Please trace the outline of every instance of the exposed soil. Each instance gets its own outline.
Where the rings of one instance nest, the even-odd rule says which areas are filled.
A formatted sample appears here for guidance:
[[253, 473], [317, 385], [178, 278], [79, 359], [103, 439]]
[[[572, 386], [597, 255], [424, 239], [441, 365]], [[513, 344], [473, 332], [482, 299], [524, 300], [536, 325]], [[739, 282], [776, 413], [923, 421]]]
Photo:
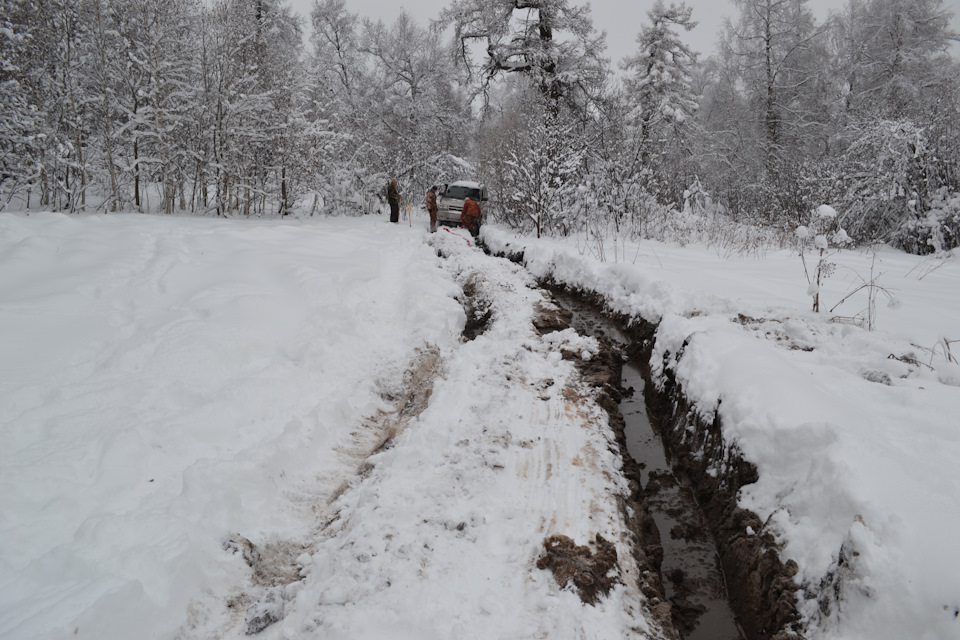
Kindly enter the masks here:
[[[233, 595], [227, 602], [227, 609], [245, 613], [246, 635], [254, 635], [283, 618], [288, 594], [285, 587], [302, 579], [297, 559], [309, 546], [297, 542], [281, 540], [268, 541], [258, 545], [240, 534], [233, 534], [222, 540], [222, 548], [231, 553], [240, 554], [252, 571], [251, 580], [254, 589]], [[378, 412], [364, 421], [363, 428], [353, 433], [352, 441], [338, 449], [346, 458], [356, 460], [356, 474], [365, 478], [374, 468], [368, 459], [374, 454], [391, 447], [395, 439], [411, 421], [426, 409], [433, 391], [433, 384], [440, 371], [441, 360], [439, 350], [428, 348], [419, 351], [398, 382], [381, 384], [381, 395], [393, 408]], [[327, 501], [329, 506], [352, 485], [348, 479], [333, 491]], [[337, 520], [340, 514], [334, 513], [322, 518], [321, 531]]]
[[[651, 384], [646, 384], [644, 393], [649, 412], [672, 455], [675, 468], [688, 478], [708, 524], [716, 540], [732, 606], [748, 640], [785, 640], [801, 638], [795, 627], [799, 617], [796, 607], [798, 586], [793, 579], [798, 569], [793, 561], [781, 562], [776, 541], [756, 514], [737, 506], [736, 498], [740, 488], [758, 480], [756, 467], [745, 460], [735, 446], [727, 445], [723, 440], [719, 418], [708, 421], [697, 413], [684, 396], [682, 388], [671, 378], [660, 392]], [[648, 363], [652, 344], [642, 347], [640, 361]], [[643, 376], [650, 380], [648, 367]]]
[[482, 294], [483, 276], [478, 273], [471, 273], [463, 284], [464, 297], [461, 301], [466, 315], [466, 323], [462, 333], [466, 340], [473, 340], [484, 332], [491, 319], [491, 308], [490, 301]]
[[242, 535], [234, 534], [224, 539], [222, 543], [223, 549], [235, 553], [240, 553], [244, 560], [253, 571], [253, 583], [259, 586], [278, 586], [288, 584], [300, 580], [299, 568], [296, 563], [296, 558], [304, 552], [305, 546], [297, 543], [282, 541], [267, 542], [259, 547]]
[[283, 618], [285, 607], [284, 586], [301, 580], [299, 569], [295, 559], [305, 550], [304, 546], [292, 542], [274, 541], [259, 547], [246, 538], [238, 534], [234, 534], [223, 541], [222, 545], [225, 550], [240, 554], [253, 571], [253, 583], [261, 588], [259, 598], [254, 602], [248, 593], [234, 595], [227, 603], [227, 609], [245, 611], [246, 635], [253, 635]]
[[[673, 570], [667, 576], [660, 576], [663, 553], [660, 535], [668, 535], [673, 539], [699, 540], [708, 535], [715, 542], [731, 607], [746, 640], [800, 640], [796, 595], [798, 587], [793, 579], [798, 567], [791, 561], [781, 562], [776, 541], [756, 514], [737, 506], [738, 489], [758, 479], [756, 467], [743, 459], [738, 450], [723, 441], [719, 420], [706, 421], [693, 410], [676, 381], [669, 378], [662, 391], [657, 391], [651, 380], [649, 361], [657, 326], [640, 320], [621, 317], [613, 318], [629, 344], [627, 358], [643, 364], [643, 394], [654, 429], [660, 433], [674, 469], [672, 474], [657, 474], [647, 479], [645, 490], [641, 488], [643, 471], [633, 460], [622, 443], [625, 473], [636, 480], [636, 490], [629, 500], [642, 511], [630, 510], [638, 544], [638, 565], [657, 576], [649, 578], [644, 591], [651, 602], [666, 605], [667, 611], [659, 610], [659, 618], [670, 620], [665, 627], [675, 629], [678, 637], [690, 635], [704, 611], [686, 597], [694, 586], [685, 572]], [[682, 520], [666, 532], [660, 532], [648, 512], [649, 502], [665, 483], [676, 483], [675, 477], [683, 477], [686, 485], [682, 490], [691, 492], [702, 510], [703, 523]], [[617, 406], [624, 392], [617, 383], [622, 362], [614, 348], [580, 367], [584, 375], [605, 391], [601, 405], [609, 412], [611, 424], [623, 441], [623, 419]], [[602, 309], [600, 301], [547, 283], [547, 287]], [[542, 331], [564, 324], [564, 313], [544, 315]], [[710, 467], [724, 469], [720, 474], [707, 473]]]
[[578, 545], [567, 536], [555, 535], [546, 538], [544, 542], [545, 554], [538, 559], [536, 566], [541, 570], [550, 569], [556, 581], [561, 588], [572, 582], [577, 589], [582, 601], [588, 604], [595, 604], [601, 595], [608, 594], [613, 585], [619, 581], [617, 575], [618, 558], [615, 546], [597, 533], [594, 542], [595, 551], [586, 546]]
[[[661, 564], [663, 557], [660, 534], [654, 521], [650, 515], [640, 481], [640, 469], [627, 452], [623, 429], [624, 423], [619, 407], [623, 392], [619, 383], [623, 361], [619, 348], [609, 336], [594, 334], [600, 345], [600, 351], [588, 360], [582, 360], [580, 353], [562, 352], [564, 359], [574, 362], [584, 383], [593, 389], [595, 401], [607, 412], [609, 422], [614, 432], [624, 465], [623, 472], [629, 481], [630, 495], [623, 499], [620, 505], [621, 516], [633, 533], [632, 560], [640, 577], [640, 590], [647, 599], [647, 617], [659, 626], [664, 638], [671, 640], [680, 640], [681, 636], [675, 624], [672, 606], [667, 600], [661, 574]], [[542, 334], [565, 329], [571, 326], [572, 314], [557, 304], [542, 305], [534, 322], [536, 328]]]
[[[362, 427], [353, 433], [351, 442], [338, 448], [341, 453], [357, 461], [357, 474], [365, 476], [373, 469], [368, 459], [374, 454], [391, 447], [395, 439], [411, 421], [426, 409], [433, 391], [433, 383], [440, 371], [441, 359], [439, 351], [435, 348], [426, 348], [418, 351], [400, 380], [391, 383], [381, 382], [380, 395], [393, 408], [378, 412], [364, 420]], [[351, 479], [346, 479], [330, 496], [328, 504], [336, 501], [351, 485]]]

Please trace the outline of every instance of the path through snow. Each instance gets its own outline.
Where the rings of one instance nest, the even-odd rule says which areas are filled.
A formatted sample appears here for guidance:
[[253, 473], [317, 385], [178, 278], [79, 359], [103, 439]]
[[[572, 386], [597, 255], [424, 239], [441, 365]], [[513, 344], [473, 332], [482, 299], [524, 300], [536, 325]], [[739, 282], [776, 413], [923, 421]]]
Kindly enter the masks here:
[[[263, 638], [619, 638], [650, 631], [632, 566], [630, 539], [618, 509], [627, 489], [607, 420], [561, 350], [591, 357], [597, 343], [567, 331], [540, 336], [532, 324], [543, 297], [523, 268], [484, 255], [459, 237], [365, 219], [293, 221], [219, 220], [138, 215], [74, 216], [46, 213], [0, 216], [0, 334], [10, 337], [0, 345], [0, 637], [22, 639], [239, 638], [258, 627]], [[618, 585], [595, 606], [583, 604], [573, 588], [560, 589], [549, 571], [535, 568], [546, 538], [557, 533], [584, 545], [600, 535], [614, 544], [622, 565]], [[479, 321], [466, 323], [464, 307]]]

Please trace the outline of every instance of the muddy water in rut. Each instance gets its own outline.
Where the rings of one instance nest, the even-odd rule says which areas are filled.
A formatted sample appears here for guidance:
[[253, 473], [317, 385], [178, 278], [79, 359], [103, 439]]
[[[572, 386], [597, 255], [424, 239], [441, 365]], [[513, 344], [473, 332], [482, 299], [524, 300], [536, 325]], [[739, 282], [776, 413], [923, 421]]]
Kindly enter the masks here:
[[[663, 552], [661, 571], [666, 596], [672, 605], [674, 622], [685, 640], [741, 640], [742, 636], [727, 600], [726, 588], [714, 540], [704, 523], [703, 516], [691, 490], [685, 486], [685, 479], [675, 474], [661, 440], [648, 419], [642, 391], [645, 384], [638, 363], [628, 362], [623, 365], [621, 385], [626, 391], [619, 407], [624, 419], [627, 450], [641, 470], [639, 479], [649, 506], [649, 511], [659, 530]], [[581, 334], [608, 338], [625, 353], [628, 339], [613, 322], [585, 303], [570, 296], [555, 294], [555, 300], [562, 308], [572, 314], [570, 325]]]

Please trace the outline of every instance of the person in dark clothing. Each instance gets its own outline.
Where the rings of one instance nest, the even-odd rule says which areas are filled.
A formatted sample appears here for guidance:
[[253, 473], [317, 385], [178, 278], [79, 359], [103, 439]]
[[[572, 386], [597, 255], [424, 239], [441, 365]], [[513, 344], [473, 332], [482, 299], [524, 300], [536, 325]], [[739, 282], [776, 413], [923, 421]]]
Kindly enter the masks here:
[[387, 196], [391, 211], [390, 220], [393, 224], [399, 222], [399, 208], [401, 196], [398, 191], [397, 184], [397, 179], [393, 178], [388, 185]]
[[436, 232], [437, 222], [437, 214], [438, 210], [437, 201], [437, 186], [431, 186], [426, 195], [426, 207], [430, 217], [430, 232], [432, 233]]
[[460, 226], [466, 229], [475, 237], [478, 235], [481, 221], [481, 211], [478, 203], [469, 198], [465, 198], [460, 220]]

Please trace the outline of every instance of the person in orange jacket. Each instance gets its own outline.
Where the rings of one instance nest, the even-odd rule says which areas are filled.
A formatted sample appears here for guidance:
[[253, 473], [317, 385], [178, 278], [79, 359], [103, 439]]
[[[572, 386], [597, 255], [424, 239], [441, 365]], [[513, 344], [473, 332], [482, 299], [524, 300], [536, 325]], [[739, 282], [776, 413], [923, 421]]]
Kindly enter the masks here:
[[461, 227], [466, 229], [475, 237], [478, 235], [481, 221], [481, 211], [478, 203], [469, 198], [465, 198], [463, 207], [459, 222]]

